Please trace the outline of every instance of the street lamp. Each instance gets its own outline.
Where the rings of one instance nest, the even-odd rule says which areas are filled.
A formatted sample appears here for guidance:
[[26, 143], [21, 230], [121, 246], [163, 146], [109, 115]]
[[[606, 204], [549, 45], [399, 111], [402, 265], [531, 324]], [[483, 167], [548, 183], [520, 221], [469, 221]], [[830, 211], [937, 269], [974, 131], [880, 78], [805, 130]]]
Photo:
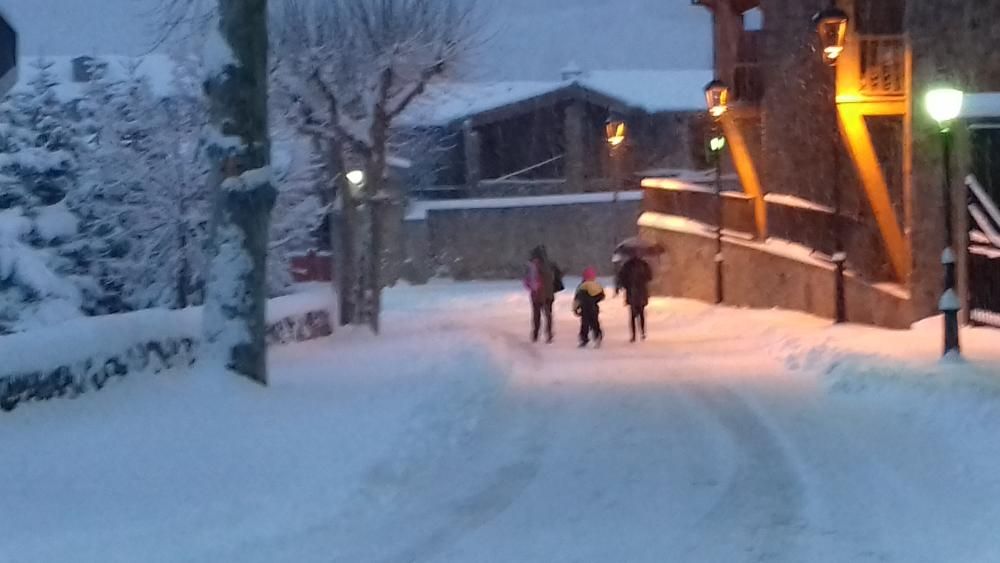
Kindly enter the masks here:
[[613, 150], [624, 144], [627, 134], [627, 125], [625, 121], [615, 116], [613, 116], [607, 120], [605, 129], [606, 131], [606, 139], [609, 147]]
[[[622, 173], [622, 151], [626, 145], [628, 130], [628, 125], [622, 117], [612, 112], [605, 124], [606, 141], [608, 146], [613, 188], [613, 209], [617, 211], [620, 190], [623, 186]], [[612, 229], [612, 247], [618, 243], [618, 224], [617, 213], [615, 213]]]
[[812, 20], [819, 38], [823, 61], [830, 67], [832, 76], [831, 89], [831, 98], [834, 110], [834, 126], [832, 147], [834, 208], [833, 212], [834, 230], [834, 252], [832, 258], [835, 265], [835, 293], [834, 298], [836, 323], [846, 323], [847, 317], [845, 278], [845, 265], [847, 257], [844, 244], [842, 212], [842, 189], [840, 179], [840, 155], [841, 149], [838, 112], [837, 107], [837, 88], [836, 65], [844, 49], [849, 18], [845, 12], [836, 7], [835, 2], [827, 8], [815, 14]]
[[721, 304], [724, 300], [723, 271], [724, 262], [723, 253], [723, 226], [724, 218], [721, 179], [721, 156], [726, 144], [725, 138], [722, 134], [719, 121], [728, 110], [729, 88], [722, 80], [715, 79], [708, 83], [704, 89], [707, 108], [709, 114], [713, 119], [713, 132], [709, 142], [709, 155], [715, 170], [716, 220], [716, 252], [714, 257], [716, 274], [716, 304]]
[[708, 83], [704, 89], [708, 110], [711, 116], [716, 119], [720, 118], [728, 109], [729, 87], [720, 80], [716, 79]]
[[813, 15], [813, 22], [820, 39], [823, 59], [829, 66], [835, 66], [844, 49], [849, 18], [845, 12], [836, 7], [835, 3], [829, 7]]
[[944, 291], [939, 303], [939, 310], [944, 314], [944, 354], [960, 353], [958, 318], [960, 303], [955, 287], [956, 283], [956, 260], [954, 239], [951, 188], [951, 147], [952, 143], [951, 122], [961, 114], [964, 95], [961, 91], [950, 88], [939, 88], [927, 92], [925, 99], [926, 112], [938, 123], [942, 149], [944, 221], [945, 227], [945, 247], [942, 253], [942, 263], [944, 270]]
[[724, 220], [721, 177], [721, 166], [722, 152], [726, 145], [726, 138], [719, 133], [709, 139], [709, 153], [715, 168], [716, 221], [716, 252], [714, 258], [716, 266], [716, 304], [721, 304], [724, 300], [723, 273], [723, 224]]
[[359, 190], [365, 186], [366, 178], [364, 171], [355, 169], [357, 170], [352, 170], [346, 173], [346, 178], [350, 184], [355, 196], [357, 195]]

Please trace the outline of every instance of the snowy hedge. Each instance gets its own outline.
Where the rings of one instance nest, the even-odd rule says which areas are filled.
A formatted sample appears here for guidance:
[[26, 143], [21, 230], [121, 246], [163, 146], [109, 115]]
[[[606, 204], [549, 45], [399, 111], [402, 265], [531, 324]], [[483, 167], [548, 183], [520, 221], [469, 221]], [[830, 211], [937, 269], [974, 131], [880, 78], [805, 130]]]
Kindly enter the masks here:
[[[4, 359], [0, 372], [0, 409], [11, 411], [21, 402], [66, 397], [73, 398], [87, 391], [101, 389], [114, 379], [136, 372], [158, 373], [164, 370], [192, 365], [195, 360], [201, 329], [201, 308], [182, 310], [153, 309], [131, 313], [73, 320], [53, 327], [0, 337], [0, 358]], [[271, 301], [268, 308], [268, 344], [284, 344], [331, 335], [332, 331], [327, 293], [311, 292], [278, 298]]]

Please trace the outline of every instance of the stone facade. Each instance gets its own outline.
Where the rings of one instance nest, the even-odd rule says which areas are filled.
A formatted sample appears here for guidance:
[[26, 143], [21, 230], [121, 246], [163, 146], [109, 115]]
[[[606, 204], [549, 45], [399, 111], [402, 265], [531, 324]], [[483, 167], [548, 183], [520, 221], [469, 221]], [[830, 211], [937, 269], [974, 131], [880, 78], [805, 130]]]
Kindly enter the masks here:
[[586, 266], [593, 266], [603, 274], [612, 273], [611, 256], [617, 240], [636, 235], [639, 201], [620, 201], [616, 203], [588, 203], [488, 209], [453, 209], [428, 211], [426, 219], [406, 221], [404, 227], [406, 256], [402, 270], [409, 281], [422, 283], [434, 275], [459, 279], [517, 279], [522, 277], [530, 249], [539, 244], [546, 245], [550, 255], [568, 275], [579, 275]]
[[[941, 252], [945, 242], [943, 211], [944, 201], [941, 149], [936, 125], [926, 116], [922, 95], [935, 85], [948, 84], [970, 92], [1000, 91], [1000, 53], [994, 48], [1000, 38], [1000, 2], [975, 0], [838, 0], [839, 6], [852, 14], [852, 29], [857, 25], [859, 32], [900, 38], [910, 70], [904, 94], [897, 94], [902, 109], [892, 115], [866, 115], [865, 123], [888, 188], [889, 204], [912, 255], [909, 279], [900, 279], [891, 267], [871, 203], [844, 142], [839, 142], [833, 72], [819, 58], [816, 35], [809, 18], [830, 3], [826, 0], [714, 0], [708, 3], [715, 12], [716, 68], [720, 77], [735, 81], [734, 68], [749, 59], [741, 51], [746, 41], [739, 11], [757, 5], [763, 14], [764, 25], [753, 58], [762, 78], [763, 94], [758, 101], [735, 105], [732, 114], [745, 138], [765, 192], [791, 194], [822, 205], [834, 206], [834, 184], [841, 186], [843, 216], [850, 227], [845, 234], [849, 267], [859, 271], [867, 281], [895, 280], [910, 288], [913, 315], [918, 318], [936, 313], [942, 286]], [[961, 124], [954, 126], [955, 156], [950, 193], [953, 203], [956, 238], [960, 244], [967, 235], [963, 177], [970, 171], [969, 142]], [[857, 76], [840, 85], [852, 95]], [[858, 35], [848, 36], [849, 47], [859, 49]], [[886, 102], [890, 97], [865, 97], [865, 102]], [[959, 264], [961, 288], [966, 287], [963, 264]], [[840, 160], [839, 175], [834, 179], [835, 161]], [[872, 246], [873, 234], [880, 244]]]
[[[723, 289], [725, 305], [760, 308], [777, 308], [802, 311], [826, 318], [834, 318], [834, 274], [832, 265], [796, 259], [763, 250], [761, 245], [736, 239], [726, 239], [723, 246]], [[644, 227], [640, 229], [642, 238], [661, 244], [666, 250], [665, 256], [652, 261], [654, 272], [653, 292], [657, 294], [712, 302], [715, 297], [715, 241], [713, 237]], [[913, 322], [913, 314], [908, 300], [898, 292], [884, 291], [850, 274], [846, 284], [847, 311], [850, 322], [898, 328], [908, 327]]]

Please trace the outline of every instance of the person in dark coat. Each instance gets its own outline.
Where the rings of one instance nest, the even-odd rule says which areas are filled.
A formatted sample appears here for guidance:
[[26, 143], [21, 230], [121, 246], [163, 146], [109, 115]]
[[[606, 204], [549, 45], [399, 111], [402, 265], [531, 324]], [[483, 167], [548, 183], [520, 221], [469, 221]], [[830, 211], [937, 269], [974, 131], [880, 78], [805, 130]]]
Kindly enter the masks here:
[[541, 328], [542, 319], [545, 319], [546, 342], [552, 342], [553, 338], [552, 315], [555, 293], [561, 289], [561, 273], [558, 268], [548, 257], [544, 246], [537, 246], [531, 252], [524, 280], [524, 286], [529, 292], [532, 310], [532, 324], [531, 341], [537, 342]]
[[638, 330], [643, 340], [646, 338], [645, 310], [649, 300], [649, 284], [652, 279], [652, 271], [648, 263], [638, 256], [631, 256], [620, 268], [616, 277], [616, 296], [624, 289], [626, 296], [626, 303], [629, 307], [630, 313], [631, 342], [635, 342]]
[[574, 301], [574, 313], [581, 318], [581, 326], [579, 336], [580, 341], [579, 346], [584, 348], [589, 342], [592, 335], [595, 345], [599, 347], [603, 339], [603, 332], [600, 325], [599, 316], [599, 304], [605, 297], [604, 289], [596, 280], [596, 271], [589, 266], [583, 273], [583, 281], [577, 289]]

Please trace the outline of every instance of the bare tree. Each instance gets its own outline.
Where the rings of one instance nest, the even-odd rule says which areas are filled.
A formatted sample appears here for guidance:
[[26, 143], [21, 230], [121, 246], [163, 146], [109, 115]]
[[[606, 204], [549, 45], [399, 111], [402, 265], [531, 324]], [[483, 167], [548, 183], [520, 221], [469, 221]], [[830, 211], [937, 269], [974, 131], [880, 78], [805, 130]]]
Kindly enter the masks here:
[[[316, 148], [324, 154], [325, 165], [341, 211], [340, 231], [330, 236], [338, 241], [337, 271], [342, 325], [364, 321], [361, 313], [366, 312], [376, 331], [380, 307], [382, 247], [380, 234], [383, 228], [379, 211], [387, 197], [385, 186], [393, 122], [434, 81], [452, 77], [476, 40], [476, 6], [473, 0], [286, 0], [276, 9], [275, 44], [277, 85], [288, 103], [288, 116], [302, 133], [310, 136]], [[353, 195], [344, 172], [357, 167], [365, 172], [366, 183], [360, 196]], [[363, 259], [370, 267], [368, 272], [360, 272], [359, 264]], [[367, 222], [368, 230], [362, 237], [361, 226]]]

